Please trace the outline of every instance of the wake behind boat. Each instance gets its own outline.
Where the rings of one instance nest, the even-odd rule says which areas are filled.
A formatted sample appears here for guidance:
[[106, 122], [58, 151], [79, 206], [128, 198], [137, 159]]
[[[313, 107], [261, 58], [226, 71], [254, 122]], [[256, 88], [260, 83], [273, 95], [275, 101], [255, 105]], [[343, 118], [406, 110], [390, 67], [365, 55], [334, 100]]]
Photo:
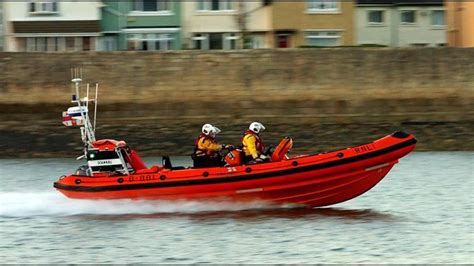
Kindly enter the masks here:
[[413, 150], [416, 144], [415, 136], [402, 132], [397, 132], [364, 145], [320, 154], [292, 156], [287, 155], [293, 144], [292, 138], [284, 138], [270, 156], [272, 161], [253, 165], [232, 165], [233, 153], [227, 154], [228, 166], [211, 168], [173, 167], [168, 157], [164, 157], [161, 165], [146, 166], [136, 151], [129, 147], [126, 142], [109, 139], [95, 140], [95, 115], [97, 108], [97, 85], [94, 103], [94, 124], [89, 119], [89, 86], [87, 86], [87, 96], [81, 99], [79, 94], [81, 79], [74, 79], [76, 90], [72, 101], [78, 105], [63, 113], [63, 123], [68, 126], [77, 126], [81, 128], [82, 139], [85, 145], [83, 158], [87, 160], [87, 165], [83, 165], [72, 175], [63, 176], [53, 184], [55, 188], [68, 197], [80, 199], [124, 199], [175, 200], [220, 200], [236, 202], [261, 201], [282, 204], [295, 204], [313, 207], [324, 206], [343, 202], [358, 196], [369, 190], [379, 182], [401, 158]]

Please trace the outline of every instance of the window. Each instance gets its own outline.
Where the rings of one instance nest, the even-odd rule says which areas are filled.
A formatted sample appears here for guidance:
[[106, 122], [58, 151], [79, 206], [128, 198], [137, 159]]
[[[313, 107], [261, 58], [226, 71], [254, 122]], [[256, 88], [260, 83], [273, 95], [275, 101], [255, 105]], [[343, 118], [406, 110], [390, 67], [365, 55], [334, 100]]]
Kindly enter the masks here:
[[203, 50], [208, 48], [205, 46], [207, 38], [207, 37], [202, 34], [195, 34], [193, 38], [193, 48], [196, 49]]
[[237, 49], [237, 40], [239, 39], [237, 35], [234, 33], [229, 33], [224, 35], [224, 49], [230, 50], [234, 50]]
[[173, 50], [175, 47], [175, 34], [167, 33], [149, 33], [147, 34], [129, 34], [128, 39], [129, 50], [141, 50], [145, 51], [148, 50], [155, 51], [160, 51]]
[[60, 37], [49, 37], [51, 38], [43, 37], [31, 37], [26, 39], [26, 51], [31, 52], [42, 52], [59, 51], [61, 47], [59, 46], [60, 44]]
[[103, 36], [105, 37], [101, 37], [101, 48], [100, 46], [101, 51], [113, 51], [117, 50], [117, 41], [116, 37], [112, 36]]
[[193, 48], [195, 49], [206, 50], [210, 49], [211, 50], [220, 50], [224, 49], [226, 50], [237, 49], [237, 42], [240, 37], [235, 33], [197, 33], [192, 37], [193, 43]]
[[416, 22], [416, 11], [414, 10], [404, 10], [406, 11], [401, 11], [401, 23], [404, 24], [415, 24]]
[[376, 10], [371, 10], [373, 11], [368, 11], [368, 23], [371, 24], [383, 24], [384, 22], [384, 11]]
[[43, 37], [38, 37], [40, 38], [34, 38], [36, 41], [36, 51], [41, 52], [45, 52], [47, 47], [46, 44], [47, 46], [47, 38]]
[[339, 1], [337, 0], [308, 0], [307, 3], [307, 8], [309, 12], [331, 12], [338, 11], [339, 9]]
[[233, 1], [231, 0], [198, 0], [197, 3], [197, 10], [200, 11], [228, 11], [233, 10]]
[[306, 32], [306, 45], [312, 46], [327, 47], [336, 46], [340, 45], [340, 32], [336, 31], [308, 31], [310, 32]]
[[171, 10], [171, 1], [167, 0], [135, 0], [133, 3], [133, 11], [148, 12], [172, 11]]
[[44, 13], [43, 14], [57, 13], [58, 11], [58, 5], [57, 1], [53, 0], [49, 1], [45, 1], [31, 2], [29, 4], [29, 12], [31, 13], [40, 14]]
[[262, 34], [255, 34], [251, 36], [251, 48], [254, 49], [265, 48], [265, 36]]
[[444, 26], [445, 24], [444, 15], [444, 11], [442, 10], [433, 10], [431, 13], [431, 25], [434, 26]]

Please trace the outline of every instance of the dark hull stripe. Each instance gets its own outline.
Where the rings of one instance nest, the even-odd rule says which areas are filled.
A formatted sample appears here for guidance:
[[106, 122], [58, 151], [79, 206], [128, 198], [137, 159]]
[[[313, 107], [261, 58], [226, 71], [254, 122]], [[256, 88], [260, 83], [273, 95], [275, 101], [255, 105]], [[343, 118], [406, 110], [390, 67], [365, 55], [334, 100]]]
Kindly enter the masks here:
[[415, 138], [409, 140], [383, 149], [368, 153], [348, 158], [312, 165], [301, 167], [296, 167], [284, 170], [256, 174], [204, 179], [175, 181], [154, 183], [132, 184], [120, 185], [97, 187], [77, 186], [62, 185], [62, 184], [55, 182], [54, 187], [58, 189], [81, 192], [101, 192], [110, 191], [131, 190], [142, 189], [159, 188], [183, 186], [199, 185], [225, 183], [244, 181], [280, 176], [322, 169], [360, 161], [380, 156], [415, 144], [417, 142]]

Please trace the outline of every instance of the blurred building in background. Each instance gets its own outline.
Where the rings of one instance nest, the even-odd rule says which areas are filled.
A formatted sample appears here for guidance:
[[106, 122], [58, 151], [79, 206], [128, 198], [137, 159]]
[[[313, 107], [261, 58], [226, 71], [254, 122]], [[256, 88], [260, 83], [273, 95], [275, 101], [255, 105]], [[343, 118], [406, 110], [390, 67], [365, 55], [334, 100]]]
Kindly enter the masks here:
[[238, 13], [241, 12], [239, 3], [235, 1], [226, 0], [224, 1], [189, 1], [183, 2], [183, 7], [184, 17], [183, 15], [185, 34], [185, 46], [189, 48], [205, 50], [234, 49], [238, 49], [238, 41], [240, 38], [240, 30], [238, 22]]
[[357, 39], [356, 43], [359, 45], [379, 45], [395, 47], [424, 46], [446, 46], [446, 30], [444, 14], [443, 0], [403, 0], [399, 1], [375, 0], [357, 0], [356, 25]]
[[83, 51], [91, 51], [96, 50], [97, 46], [98, 38], [101, 34], [100, 23], [101, 16], [100, 11], [101, 1], [89, 1], [85, 2], [67, 1], [13, 1], [3, 3], [6, 28], [5, 41], [5, 50], [11, 51], [46, 52]]
[[[447, 20], [450, 28], [450, 46], [474, 46], [474, 2], [438, 0], [316, 0], [294, 1], [250, 0], [206, 0], [184, 1], [160, 0], [135, 0], [125, 1], [107, 0], [83, 1], [31, 0], [0, 2], [0, 17], [3, 9], [3, 23], [0, 22], [0, 46], [3, 38], [6, 51], [54, 52], [135, 50], [150, 51], [161, 51], [187, 49], [212, 50], [227, 50], [238, 49], [355, 46], [376, 45], [394, 47], [444, 46], [447, 42]], [[448, 19], [445, 18], [444, 1], [448, 8]]]
[[271, 30], [269, 2], [261, 1], [245, 1], [217, 0], [205, 1], [201, 0], [199, 1], [187, 1], [183, 3], [184, 14], [183, 18], [183, 22], [185, 33], [185, 48], [206, 50], [211, 49], [230, 49], [253, 48], [271, 48]]
[[3, 12], [3, 2], [0, 2], [0, 51], [3, 51], [4, 49], [4, 32], [3, 27], [4, 29]]
[[273, 47], [280, 48], [307, 46], [319, 46], [323, 47], [330, 46], [354, 45], [354, 29], [353, 25], [354, 7], [354, 2], [338, 0], [334, 1], [314, 0], [308, 0], [306, 1], [297, 1], [293, 2], [287, 1], [274, 1], [272, 4], [272, 24], [275, 40]]
[[449, 46], [454, 47], [474, 47], [474, 1], [457, 1], [445, 0], [446, 10], [447, 12], [446, 17], [448, 28], [448, 42]]
[[142, 50], [161, 51], [181, 49], [181, 13], [182, 3], [173, 1], [145, 0], [123, 1], [105, 0], [102, 12], [102, 19], [101, 23], [103, 31], [102, 44], [102, 50]]

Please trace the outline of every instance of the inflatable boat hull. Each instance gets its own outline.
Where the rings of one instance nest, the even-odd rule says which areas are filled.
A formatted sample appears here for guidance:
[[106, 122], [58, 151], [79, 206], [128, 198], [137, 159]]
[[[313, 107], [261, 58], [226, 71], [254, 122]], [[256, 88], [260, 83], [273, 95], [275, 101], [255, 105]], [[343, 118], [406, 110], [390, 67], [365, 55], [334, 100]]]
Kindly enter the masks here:
[[330, 205], [342, 202], [358, 196], [369, 190], [382, 180], [399, 159], [413, 150], [416, 144], [414, 136], [401, 132], [397, 132], [368, 144], [336, 151], [321, 154], [292, 157], [283, 161], [241, 166], [197, 169], [192, 168], [175, 170], [158, 167], [142, 170], [137, 174], [104, 177], [72, 175], [66, 176], [54, 183], [54, 187], [68, 197], [80, 199], [124, 199], [185, 200], [267, 201], [279, 204], [295, 204], [313, 207]]

